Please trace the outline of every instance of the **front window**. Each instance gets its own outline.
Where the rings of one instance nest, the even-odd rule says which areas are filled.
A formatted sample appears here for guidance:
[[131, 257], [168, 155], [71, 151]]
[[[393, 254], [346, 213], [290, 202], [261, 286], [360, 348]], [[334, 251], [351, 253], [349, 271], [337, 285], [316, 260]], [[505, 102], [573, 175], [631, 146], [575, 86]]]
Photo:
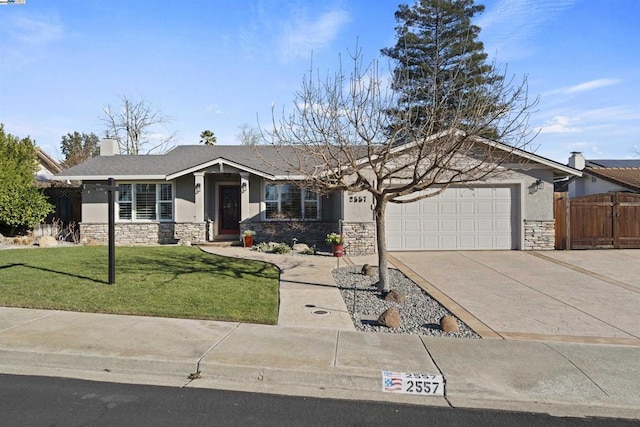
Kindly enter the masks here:
[[118, 184], [118, 216], [119, 220], [169, 220], [173, 219], [173, 188], [171, 183], [138, 183], [134, 184], [128, 183]]
[[313, 220], [319, 219], [319, 195], [315, 192], [300, 188], [292, 184], [267, 184], [265, 188], [265, 213], [266, 219], [290, 219]]

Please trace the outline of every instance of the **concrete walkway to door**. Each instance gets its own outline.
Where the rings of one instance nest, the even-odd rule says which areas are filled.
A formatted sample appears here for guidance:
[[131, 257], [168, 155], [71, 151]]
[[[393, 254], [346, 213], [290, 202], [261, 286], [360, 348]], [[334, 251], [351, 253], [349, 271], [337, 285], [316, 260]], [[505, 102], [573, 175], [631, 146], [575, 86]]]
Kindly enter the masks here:
[[536, 252], [512, 251], [422, 252], [392, 252], [389, 261], [406, 274], [412, 275], [436, 292], [440, 292], [454, 303], [454, 309], [480, 323], [495, 338], [640, 345], [640, 250], [595, 250], [591, 251]]

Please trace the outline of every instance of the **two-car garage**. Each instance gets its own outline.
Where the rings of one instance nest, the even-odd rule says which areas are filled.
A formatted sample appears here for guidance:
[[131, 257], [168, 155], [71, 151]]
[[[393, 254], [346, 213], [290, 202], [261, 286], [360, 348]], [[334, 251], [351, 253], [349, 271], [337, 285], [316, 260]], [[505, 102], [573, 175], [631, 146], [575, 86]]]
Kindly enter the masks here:
[[389, 203], [386, 212], [387, 249], [392, 251], [413, 250], [435, 250], [518, 249], [519, 231], [518, 222], [519, 214], [518, 192], [516, 186], [508, 185], [490, 185], [492, 186], [450, 187], [438, 195], [425, 198], [416, 202], [399, 204]]

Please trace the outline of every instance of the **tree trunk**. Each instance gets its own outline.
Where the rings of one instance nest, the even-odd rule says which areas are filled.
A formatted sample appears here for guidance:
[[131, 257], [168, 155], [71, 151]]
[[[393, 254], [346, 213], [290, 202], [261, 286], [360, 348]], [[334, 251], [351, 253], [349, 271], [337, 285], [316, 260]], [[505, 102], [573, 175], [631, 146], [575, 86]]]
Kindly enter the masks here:
[[386, 235], [385, 220], [386, 200], [381, 196], [375, 196], [376, 204], [374, 209], [377, 234], [378, 267], [379, 269], [379, 280], [377, 286], [379, 292], [384, 295], [390, 291], [390, 287], [388, 269], [388, 262], [386, 248]]

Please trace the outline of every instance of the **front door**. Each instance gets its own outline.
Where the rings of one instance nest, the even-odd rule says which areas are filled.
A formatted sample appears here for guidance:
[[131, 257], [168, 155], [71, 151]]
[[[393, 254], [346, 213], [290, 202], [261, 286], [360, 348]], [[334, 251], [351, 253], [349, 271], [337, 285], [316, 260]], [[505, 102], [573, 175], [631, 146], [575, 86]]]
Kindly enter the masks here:
[[240, 206], [240, 186], [219, 186], [219, 224], [218, 231], [220, 235], [227, 234], [239, 234]]

